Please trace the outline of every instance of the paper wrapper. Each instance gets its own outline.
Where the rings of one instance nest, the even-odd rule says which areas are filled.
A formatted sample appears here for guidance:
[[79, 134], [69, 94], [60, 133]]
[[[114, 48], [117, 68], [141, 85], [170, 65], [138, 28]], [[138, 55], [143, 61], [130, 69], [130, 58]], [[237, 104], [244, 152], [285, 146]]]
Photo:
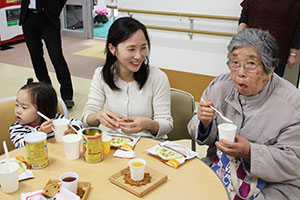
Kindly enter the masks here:
[[178, 144], [169, 141], [165, 141], [165, 142], [158, 144], [151, 148], [146, 150], [148, 152], [152, 155], [158, 158], [162, 161], [174, 168], [176, 168], [187, 160], [188, 160], [198, 155], [198, 153], [193, 151], [188, 148]]
[[123, 134], [115, 132], [111, 132], [105, 131], [102, 133], [105, 134], [111, 137], [111, 142], [110, 144], [111, 148], [116, 149], [121, 149], [126, 151], [130, 151], [133, 150], [134, 147], [140, 138], [140, 136], [130, 136]]

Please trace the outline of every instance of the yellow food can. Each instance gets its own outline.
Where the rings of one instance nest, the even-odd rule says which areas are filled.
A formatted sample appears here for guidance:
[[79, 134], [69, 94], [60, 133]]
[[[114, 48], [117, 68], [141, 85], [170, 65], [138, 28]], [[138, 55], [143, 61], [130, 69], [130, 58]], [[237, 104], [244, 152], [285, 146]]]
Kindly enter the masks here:
[[47, 134], [43, 132], [34, 132], [24, 136], [26, 147], [27, 155], [27, 159], [29, 164], [32, 169], [41, 169], [46, 167], [47, 165], [48, 167], [48, 161], [47, 142]]
[[97, 163], [103, 160], [102, 138], [102, 132], [99, 128], [95, 127], [89, 127], [91, 128], [86, 128], [82, 130], [82, 134], [83, 140], [82, 144], [83, 150], [83, 158], [86, 162], [91, 163]]

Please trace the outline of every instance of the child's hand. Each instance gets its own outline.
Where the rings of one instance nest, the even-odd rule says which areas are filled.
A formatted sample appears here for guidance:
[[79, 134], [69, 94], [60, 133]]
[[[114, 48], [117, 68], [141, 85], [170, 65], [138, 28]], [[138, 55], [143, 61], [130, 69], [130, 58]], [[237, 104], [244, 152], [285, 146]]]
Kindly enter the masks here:
[[70, 134], [72, 134], [76, 133], [74, 129], [72, 128], [70, 124], [68, 124], [68, 131], [67, 129], [64, 133], [64, 135]]
[[53, 119], [50, 120], [46, 121], [42, 123], [38, 131], [40, 131], [44, 132], [48, 134], [52, 132], [52, 128], [53, 124], [52, 125]]

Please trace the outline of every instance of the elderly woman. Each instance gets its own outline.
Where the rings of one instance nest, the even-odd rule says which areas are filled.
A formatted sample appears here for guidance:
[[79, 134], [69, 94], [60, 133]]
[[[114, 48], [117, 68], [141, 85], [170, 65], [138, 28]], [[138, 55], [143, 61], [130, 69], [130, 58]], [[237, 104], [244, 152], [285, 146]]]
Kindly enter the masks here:
[[[210, 166], [219, 159], [218, 151], [232, 158], [240, 159], [245, 172], [251, 177], [256, 177], [266, 182], [265, 187], [254, 197], [259, 200], [266, 199], [299, 199], [300, 191], [300, 91], [287, 81], [281, 78], [273, 72], [279, 61], [279, 50], [275, 39], [267, 32], [256, 29], [244, 29], [233, 38], [228, 46], [228, 65], [231, 73], [220, 75], [213, 80], [203, 94], [202, 99], [197, 109], [197, 114], [195, 114], [189, 123], [188, 128], [191, 135], [200, 145], [205, 144], [209, 146], [204, 162]], [[224, 140], [218, 141], [218, 134], [217, 125], [226, 122], [209, 106], [214, 106], [237, 126], [237, 129], [234, 143]]]

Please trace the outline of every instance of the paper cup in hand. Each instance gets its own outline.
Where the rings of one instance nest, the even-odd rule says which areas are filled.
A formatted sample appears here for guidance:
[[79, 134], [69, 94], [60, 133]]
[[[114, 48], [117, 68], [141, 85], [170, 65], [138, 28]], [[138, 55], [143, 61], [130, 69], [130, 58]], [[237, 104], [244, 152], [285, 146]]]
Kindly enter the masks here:
[[223, 139], [227, 140], [231, 142], [234, 142], [236, 132], [237, 128], [237, 126], [233, 124], [229, 123], [222, 123], [218, 125], [219, 140]]
[[81, 136], [76, 134], [68, 134], [62, 137], [62, 138], [64, 145], [65, 154], [67, 159], [72, 160], [78, 159], [80, 155], [80, 148]]
[[143, 159], [137, 158], [130, 160], [128, 164], [129, 164], [130, 172], [130, 176], [132, 180], [136, 181], [140, 181], [144, 179], [144, 171], [146, 163], [147, 162]]
[[110, 150], [111, 137], [107, 135], [103, 134], [102, 139], [103, 153], [104, 154], [106, 155], [109, 154]]
[[19, 186], [18, 173], [19, 168], [19, 164], [15, 162], [10, 162], [8, 163], [4, 163], [0, 164], [0, 182], [1, 188], [4, 193], [12, 193], [18, 190]]
[[60, 182], [62, 186], [63, 187], [71, 191], [76, 194], [77, 192], [78, 183], [79, 175], [77, 173], [73, 172], [69, 172], [62, 174], [59, 178]]
[[67, 129], [68, 131], [68, 125], [70, 121], [69, 120], [64, 118], [59, 118], [61, 119], [57, 119], [53, 120], [53, 124], [55, 132], [55, 138], [57, 142], [62, 142], [62, 138], [64, 135], [64, 133]]

